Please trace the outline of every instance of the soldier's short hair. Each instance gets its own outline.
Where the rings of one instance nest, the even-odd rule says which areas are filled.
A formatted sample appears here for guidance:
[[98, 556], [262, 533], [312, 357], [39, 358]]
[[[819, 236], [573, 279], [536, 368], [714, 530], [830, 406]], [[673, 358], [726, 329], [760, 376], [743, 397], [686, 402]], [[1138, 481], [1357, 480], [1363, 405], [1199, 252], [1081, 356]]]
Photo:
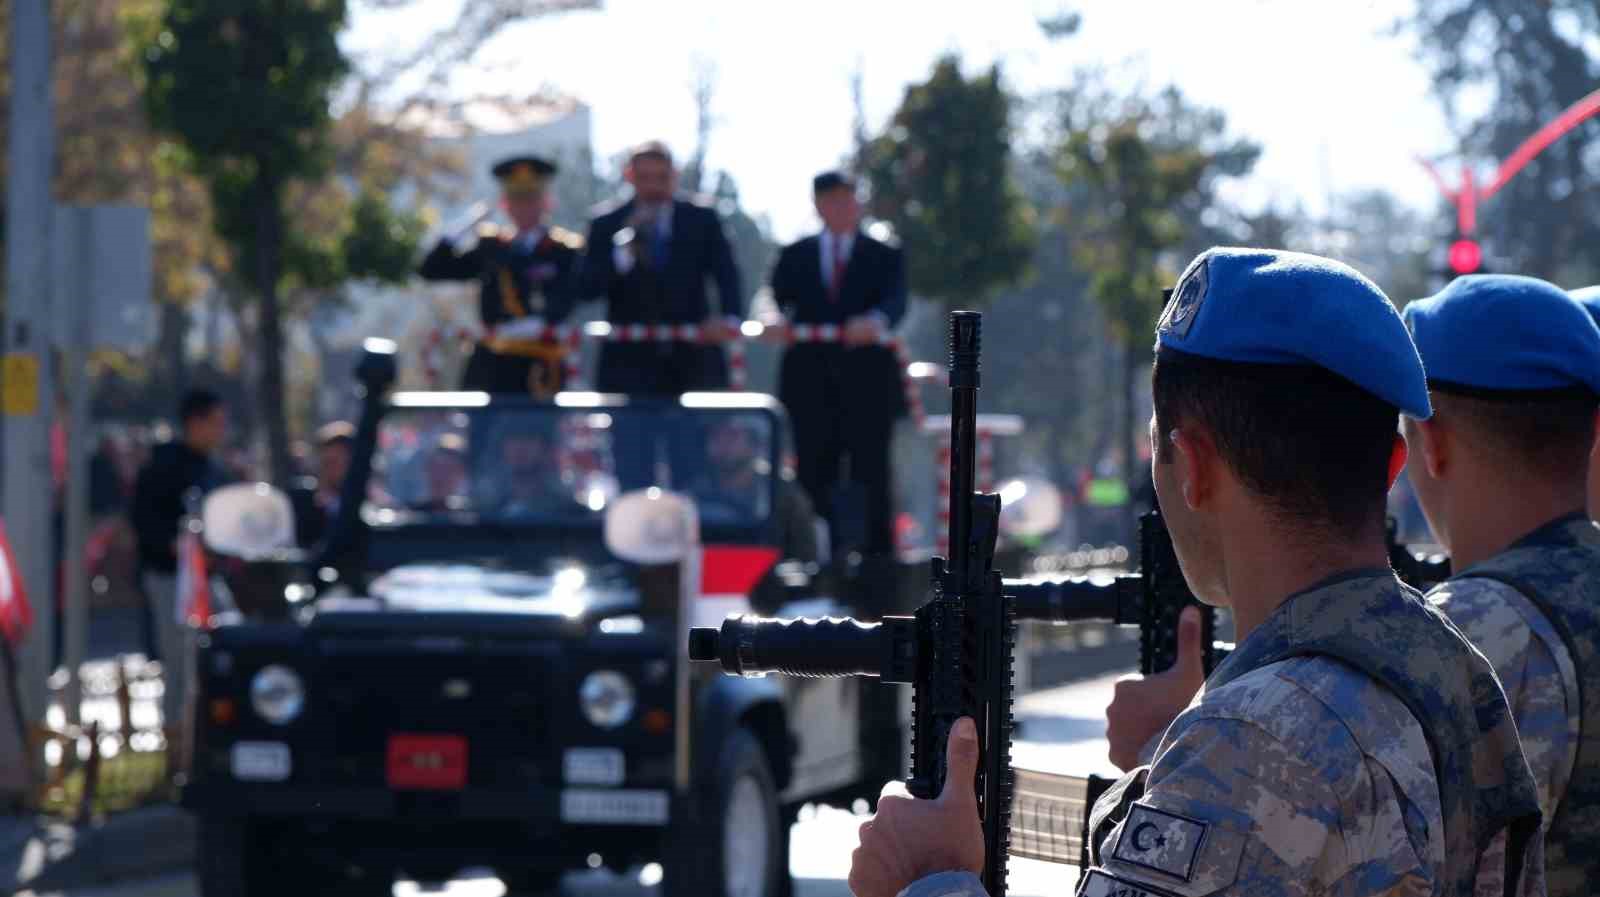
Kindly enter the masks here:
[[1468, 394], [1435, 386], [1433, 400], [1441, 419], [1455, 423], [1470, 440], [1506, 471], [1524, 471], [1544, 480], [1580, 479], [1585, 477], [1596, 432], [1596, 414], [1600, 407], [1600, 398], [1586, 389], [1551, 390], [1538, 393], [1476, 391]]
[[[1163, 440], [1179, 424], [1197, 422], [1211, 434], [1221, 458], [1248, 489], [1265, 500], [1282, 519], [1309, 532], [1353, 537], [1368, 529], [1383, 531], [1390, 461], [1397, 432], [1399, 408], [1320, 366], [1221, 361], [1163, 347], [1158, 353], [1151, 380], [1158, 439]], [[1157, 446], [1158, 458], [1171, 458], [1172, 449]]]
[[673, 156], [669, 148], [664, 142], [657, 140], [651, 140], [636, 145], [630, 153], [629, 160], [630, 164], [643, 159], [655, 159], [670, 165], [674, 164]]

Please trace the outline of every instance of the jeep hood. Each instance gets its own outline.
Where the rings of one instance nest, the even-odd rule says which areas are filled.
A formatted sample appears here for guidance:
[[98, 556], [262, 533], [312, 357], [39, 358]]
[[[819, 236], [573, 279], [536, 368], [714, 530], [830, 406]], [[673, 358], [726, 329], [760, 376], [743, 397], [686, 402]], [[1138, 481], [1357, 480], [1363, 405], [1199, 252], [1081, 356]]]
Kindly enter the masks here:
[[318, 603], [318, 615], [357, 612], [507, 616], [576, 620], [627, 611], [637, 606], [637, 594], [629, 584], [613, 579], [598, 580], [593, 571], [574, 565], [543, 573], [488, 568], [471, 565], [420, 564], [398, 567], [373, 580], [365, 598], [330, 598]]

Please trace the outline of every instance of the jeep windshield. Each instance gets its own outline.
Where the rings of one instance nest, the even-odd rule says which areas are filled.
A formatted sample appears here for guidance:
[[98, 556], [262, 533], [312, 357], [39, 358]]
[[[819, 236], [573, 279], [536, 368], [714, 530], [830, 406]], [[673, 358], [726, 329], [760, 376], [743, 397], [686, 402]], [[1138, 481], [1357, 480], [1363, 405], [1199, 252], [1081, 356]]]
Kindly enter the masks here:
[[776, 455], [774, 417], [767, 411], [746, 408], [694, 409], [667, 404], [576, 409], [497, 400], [477, 407], [400, 406], [388, 410], [380, 425], [369, 493], [369, 519], [381, 524], [419, 519], [466, 518], [468, 522], [574, 525], [599, 522], [609, 503], [620, 493], [654, 486], [691, 495], [704, 526], [758, 526], [770, 516]]

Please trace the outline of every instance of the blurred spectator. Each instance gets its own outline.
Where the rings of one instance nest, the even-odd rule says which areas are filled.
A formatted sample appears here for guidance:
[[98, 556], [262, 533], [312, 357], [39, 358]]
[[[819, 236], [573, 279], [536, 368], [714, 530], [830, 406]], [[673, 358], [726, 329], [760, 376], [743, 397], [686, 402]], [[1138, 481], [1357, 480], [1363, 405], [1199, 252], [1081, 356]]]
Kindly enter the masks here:
[[[131, 514], [138, 540], [141, 576], [159, 644], [157, 653], [167, 670], [180, 671], [185, 644], [184, 629], [177, 618], [176, 572], [179, 524], [187, 512], [186, 500], [193, 492], [201, 495], [231, 480], [228, 474], [212, 458], [223, 444], [227, 433], [227, 409], [218, 394], [201, 389], [187, 392], [179, 407], [181, 438], [154, 447], [148, 464], [138, 474]], [[164, 717], [170, 730], [182, 714], [182, 676], [165, 676]]]
[[464, 440], [456, 434], [445, 434], [439, 438], [438, 444], [428, 456], [425, 465], [426, 496], [417, 505], [418, 510], [437, 512], [464, 509], [467, 503], [468, 477], [468, 463]]
[[290, 494], [295, 508], [297, 540], [302, 547], [311, 547], [324, 541], [339, 512], [341, 491], [350, 465], [355, 429], [349, 422], [337, 421], [318, 429], [316, 436], [316, 476], [304, 478]]

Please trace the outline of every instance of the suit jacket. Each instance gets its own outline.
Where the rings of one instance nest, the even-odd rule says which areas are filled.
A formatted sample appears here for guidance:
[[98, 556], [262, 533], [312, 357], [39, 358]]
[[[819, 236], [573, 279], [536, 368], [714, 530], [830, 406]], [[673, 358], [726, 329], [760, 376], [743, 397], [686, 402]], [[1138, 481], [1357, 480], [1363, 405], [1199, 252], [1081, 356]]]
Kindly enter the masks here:
[[[850, 318], [871, 312], [881, 313], [890, 327], [898, 323], [907, 309], [905, 269], [902, 250], [857, 231], [836, 300], [831, 297], [822, 273], [820, 237], [812, 235], [783, 248], [771, 277], [775, 303], [791, 322], [803, 324], [841, 324]], [[906, 410], [901, 375], [894, 353], [883, 347], [846, 348], [840, 345], [798, 344], [786, 351], [780, 368], [779, 395], [799, 427], [814, 416], [840, 414], [854, 426], [886, 416], [897, 416]]]
[[491, 226], [480, 229], [476, 245], [463, 253], [448, 241], [441, 241], [425, 258], [418, 273], [426, 280], [480, 280], [480, 320], [486, 329], [522, 317], [537, 316], [552, 324], [562, 322], [576, 305], [582, 241], [578, 234], [559, 228], [549, 227], [539, 243], [529, 250], [515, 244], [510, 233]]
[[822, 269], [820, 236], [811, 236], [786, 246], [780, 254], [771, 279], [775, 302], [791, 322], [809, 324], [842, 323], [849, 318], [873, 311], [883, 314], [892, 328], [903, 317], [907, 307], [907, 293], [904, 259], [900, 249], [872, 238], [858, 231], [854, 238], [837, 301], [830, 297]]
[[[739, 274], [729, 245], [714, 209], [680, 199], [674, 201], [666, 265], [659, 271], [642, 262], [623, 275], [616, 270], [613, 254], [617, 232], [628, 226], [636, 204], [631, 200], [595, 218], [591, 224], [581, 280], [583, 298], [604, 297], [608, 301], [607, 320], [613, 323], [699, 323], [715, 315], [743, 319], [745, 312]], [[706, 281], [716, 284], [717, 304], [712, 306]]]

